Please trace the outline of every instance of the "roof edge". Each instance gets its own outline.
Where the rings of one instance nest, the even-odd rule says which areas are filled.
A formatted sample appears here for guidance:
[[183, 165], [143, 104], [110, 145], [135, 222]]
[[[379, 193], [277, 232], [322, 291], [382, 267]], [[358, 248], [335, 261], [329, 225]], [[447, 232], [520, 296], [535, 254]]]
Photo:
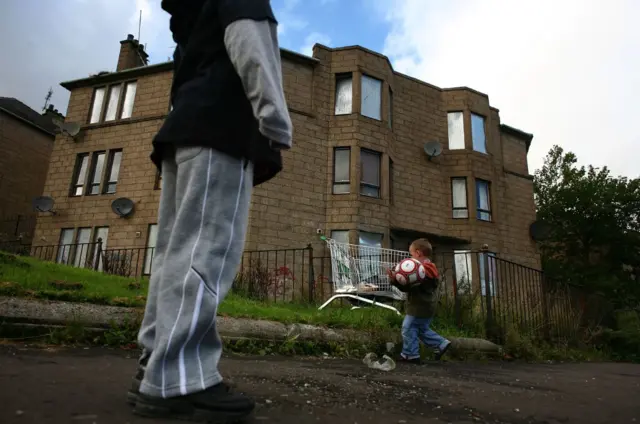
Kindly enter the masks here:
[[505, 124], [500, 124], [500, 130], [505, 133], [513, 136], [520, 139], [526, 143], [527, 153], [529, 149], [534, 135], [530, 133], [527, 133], [519, 129], [510, 126]]
[[40, 126], [35, 123], [16, 114], [11, 111], [6, 109], [2, 107], [0, 107], [0, 111], [1, 111], [7, 114], [20, 121], [25, 123], [30, 126], [42, 132], [55, 138], [56, 134]]
[[[117, 72], [109, 72], [79, 79], [67, 81], [60, 83], [63, 88], [70, 90], [94, 85], [107, 83], [129, 78], [135, 78], [156, 73], [165, 72], [173, 70], [173, 60], [165, 62], [128, 69]], [[318, 64], [319, 60], [290, 50], [281, 48], [281, 57], [300, 63], [307, 64], [314, 66]]]

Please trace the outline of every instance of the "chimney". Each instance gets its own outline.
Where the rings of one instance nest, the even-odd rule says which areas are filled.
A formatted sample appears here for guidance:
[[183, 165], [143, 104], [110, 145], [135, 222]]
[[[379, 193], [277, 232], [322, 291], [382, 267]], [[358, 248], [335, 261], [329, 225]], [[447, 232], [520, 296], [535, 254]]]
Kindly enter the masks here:
[[55, 108], [53, 104], [49, 104], [48, 107], [42, 115], [42, 116], [51, 118], [52, 119], [58, 119], [64, 122], [65, 116], [56, 109]]
[[116, 72], [139, 67], [146, 66], [148, 62], [148, 55], [145, 51], [144, 46], [137, 41], [132, 34], [128, 34], [127, 39], [120, 41], [121, 45]]

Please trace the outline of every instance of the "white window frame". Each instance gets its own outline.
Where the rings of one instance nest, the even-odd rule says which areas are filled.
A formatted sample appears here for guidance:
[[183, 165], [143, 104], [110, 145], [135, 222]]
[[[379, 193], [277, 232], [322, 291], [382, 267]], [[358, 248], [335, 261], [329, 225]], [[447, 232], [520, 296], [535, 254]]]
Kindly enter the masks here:
[[464, 112], [458, 111], [447, 112], [448, 130], [448, 146], [449, 150], [461, 150], [465, 149], [464, 115]]
[[[104, 190], [104, 194], [112, 194], [116, 193], [120, 170], [122, 166], [123, 153], [123, 149], [115, 149], [109, 151], [109, 158], [107, 162], [106, 173], [106, 178]], [[117, 163], [116, 158], [118, 158]]]
[[[332, 194], [350, 194], [351, 161], [351, 147], [335, 147], [334, 150], [333, 161]], [[341, 174], [341, 178], [338, 178], [338, 166], [339, 164], [337, 159], [339, 152], [345, 152], [339, 154], [345, 154], [348, 158], [346, 173], [346, 178]], [[339, 173], [344, 174], [342, 172]]]
[[456, 287], [458, 294], [467, 295], [472, 293], [473, 281], [473, 267], [472, 252], [469, 250], [454, 250], [453, 254], [455, 274]]
[[[452, 207], [452, 217], [455, 219], [468, 219], [469, 215], [468, 200], [468, 196], [467, 181], [466, 177], [451, 177]], [[457, 197], [456, 194], [457, 193], [456, 186], [460, 186], [461, 184], [465, 192], [464, 193], [462, 198]]]
[[383, 84], [382, 80], [370, 76], [362, 73], [361, 78], [361, 107], [360, 114], [363, 116], [380, 121], [382, 120], [382, 102]]
[[472, 142], [473, 150], [480, 153], [487, 154], [486, 124], [486, 118], [480, 114], [471, 113], [471, 126]]
[[158, 223], [154, 224], [149, 224], [147, 232], [147, 237], [145, 249], [145, 258], [143, 270], [143, 275], [150, 275], [152, 271], [153, 262], [153, 258], [157, 244], [158, 228]]
[[335, 98], [334, 113], [336, 116], [343, 115], [348, 115], [353, 113], [353, 74], [343, 74], [341, 75], [337, 75], [335, 79]]

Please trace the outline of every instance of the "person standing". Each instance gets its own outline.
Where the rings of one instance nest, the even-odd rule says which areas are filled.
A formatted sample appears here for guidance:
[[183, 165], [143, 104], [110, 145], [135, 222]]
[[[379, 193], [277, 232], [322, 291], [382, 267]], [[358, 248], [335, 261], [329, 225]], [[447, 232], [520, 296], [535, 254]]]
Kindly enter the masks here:
[[134, 414], [198, 421], [234, 422], [251, 414], [255, 402], [246, 395], [233, 392], [224, 382], [218, 370], [223, 345], [215, 324], [218, 307], [230, 289], [241, 260], [246, 236], [252, 188], [271, 179], [282, 170], [281, 151], [292, 148], [292, 125], [283, 91], [281, 63], [276, 21], [269, 0], [162, 0], [161, 7], [170, 14], [170, 27], [176, 44], [171, 99], [172, 109], [153, 141], [152, 161], [162, 171], [162, 190], [158, 215], [158, 239], [154, 255], [146, 308], [138, 339], [143, 351], [128, 399], [134, 406]]

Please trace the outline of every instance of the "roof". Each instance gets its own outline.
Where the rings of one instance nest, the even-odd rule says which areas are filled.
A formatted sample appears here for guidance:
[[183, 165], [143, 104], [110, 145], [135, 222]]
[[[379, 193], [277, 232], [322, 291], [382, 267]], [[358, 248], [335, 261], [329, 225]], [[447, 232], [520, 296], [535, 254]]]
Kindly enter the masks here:
[[55, 136], [55, 131], [56, 127], [51, 118], [42, 115], [17, 99], [8, 97], [0, 97], [0, 110], [48, 134]]
[[523, 131], [513, 127], [501, 123], [500, 127], [501, 131], [508, 134], [520, 139], [526, 143], [526, 148], [528, 153], [533, 137], [533, 134], [527, 133]]
[[[117, 72], [104, 72], [84, 78], [63, 82], [60, 85], [68, 90], [119, 81], [129, 78], [137, 78], [145, 75], [149, 75], [161, 72], [173, 71], [173, 61], [169, 61], [151, 65], [147, 65], [139, 67], [124, 70]], [[320, 62], [317, 59], [285, 49], [281, 48], [281, 56], [289, 60], [313, 66]]]

